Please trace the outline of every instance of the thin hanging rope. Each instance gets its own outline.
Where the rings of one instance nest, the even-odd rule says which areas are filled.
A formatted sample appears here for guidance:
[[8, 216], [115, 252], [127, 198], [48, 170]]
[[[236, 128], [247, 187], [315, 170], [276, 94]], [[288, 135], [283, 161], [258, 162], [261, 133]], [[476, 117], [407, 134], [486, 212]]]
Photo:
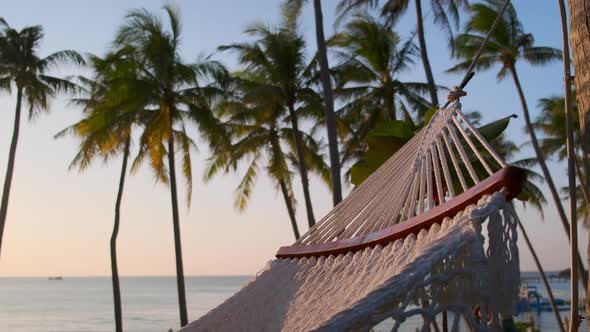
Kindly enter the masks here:
[[449, 95], [450, 99], [444, 104], [443, 109], [447, 107], [450, 103], [456, 100], [461, 96], [462, 91], [464, 96], [466, 94], [463, 89], [471, 79], [474, 74], [473, 70], [479, 59], [485, 47], [488, 43], [491, 36], [501, 19], [505, 11], [510, 3], [510, 0], [506, 0], [497, 15], [484, 40], [480, 46], [467, 70], [465, 75], [462, 80], [460, 85], [454, 88]]

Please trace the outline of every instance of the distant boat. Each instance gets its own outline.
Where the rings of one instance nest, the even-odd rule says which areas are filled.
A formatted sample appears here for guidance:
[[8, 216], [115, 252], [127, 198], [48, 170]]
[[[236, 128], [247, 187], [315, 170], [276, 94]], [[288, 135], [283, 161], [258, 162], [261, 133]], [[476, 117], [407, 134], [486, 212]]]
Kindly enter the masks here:
[[57, 276], [53, 277], [49, 277], [48, 280], [63, 280], [63, 277], [61, 276]]
[[[552, 311], [550, 303], [548, 299], [544, 297], [542, 297], [538, 291], [536, 286], [523, 284], [520, 291], [520, 300], [517, 306], [517, 312], [542, 311]], [[570, 306], [570, 301], [559, 298], [553, 298], [558, 311], [564, 311], [569, 310]]]

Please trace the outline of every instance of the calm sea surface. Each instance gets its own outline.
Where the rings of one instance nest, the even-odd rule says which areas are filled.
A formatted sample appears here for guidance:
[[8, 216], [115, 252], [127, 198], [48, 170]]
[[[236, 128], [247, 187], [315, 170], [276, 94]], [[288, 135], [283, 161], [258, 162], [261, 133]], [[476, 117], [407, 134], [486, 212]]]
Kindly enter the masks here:
[[[54, 281], [43, 278], [0, 278], [0, 332], [50, 332], [113, 331], [112, 291], [110, 277], [88, 278], [65, 278], [60, 281]], [[142, 331], [166, 332], [170, 328], [178, 329], [179, 323], [176, 283], [175, 277], [122, 277], [121, 282], [124, 323], [125, 331]], [[222, 302], [238, 290], [251, 277], [186, 277], [187, 304], [189, 309], [189, 319], [196, 319]]]
[[[62, 281], [51, 281], [45, 278], [0, 278], [0, 332], [51, 332], [113, 331], [112, 295], [110, 277], [70, 278], [65, 277]], [[125, 331], [167, 332], [169, 328], [178, 329], [178, 315], [175, 277], [123, 277], [121, 281], [123, 304], [124, 326]], [[189, 319], [194, 320], [219, 304], [238, 290], [251, 277], [225, 277], [187, 277], [186, 282]], [[532, 315], [542, 331], [556, 331], [555, 319], [551, 311]], [[569, 284], [565, 282], [554, 282], [553, 287], [557, 297], [568, 299]], [[539, 284], [539, 291], [544, 294], [544, 289]], [[413, 326], [403, 330], [414, 331]], [[566, 316], [567, 310], [561, 314]], [[584, 323], [582, 331], [586, 331]], [[407, 325], [413, 325], [410, 320]]]
[[[556, 323], [556, 319], [553, 312], [533, 312], [532, 317], [536, 324], [542, 332], [549, 331], [559, 331]], [[570, 282], [565, 280], [552, 280], [550, 283], [554, 297], [557, 298], [568, 300], [570, 299]], [[547, 293], [541, 281], [537, 283], [526, 283], [530, 286], [536, 286], [538, 291], [543, 297], [547, 298]], [[522, 314], [517, 317], [517, 320], [528, 321], [529, 319], [528, 314]], [[583, 321], [580, 327], [579, 331], [587, 332], [587, 322]], [[569, 309], [560, 312], [563, 321], [569, 314]], [[526, 276], [538, 276], [538, 273], [534, 272], [523, 272], [522, 274]], [[580, 282], [579, 287], [579, 293], [582, 297], [584, 293], [584, 287]], [[556, 274], [556, 271], [548, 271], [547, 274]], [[583, 317], [585, 315], [583, 310], [579, 310]], [[581, 299], [579, 303], [583, 303]]]

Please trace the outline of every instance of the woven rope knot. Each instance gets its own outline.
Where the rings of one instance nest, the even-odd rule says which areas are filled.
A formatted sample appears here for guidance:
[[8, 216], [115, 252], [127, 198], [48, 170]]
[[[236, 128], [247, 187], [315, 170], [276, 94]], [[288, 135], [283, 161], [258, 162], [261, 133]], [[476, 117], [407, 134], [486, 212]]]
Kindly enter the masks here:
[[459, 99], [459, 98], [467, 95], [467, 92], [466, 92], [459, 87], [457, 86], [455, 86], [449, 93], [447, 97], [446, 98], [448, 101], [453, 102]]

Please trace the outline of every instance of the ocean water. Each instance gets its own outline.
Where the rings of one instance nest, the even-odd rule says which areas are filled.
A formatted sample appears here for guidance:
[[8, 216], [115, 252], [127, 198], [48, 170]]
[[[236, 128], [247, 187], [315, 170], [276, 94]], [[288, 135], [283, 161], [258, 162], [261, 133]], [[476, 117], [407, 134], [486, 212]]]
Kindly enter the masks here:
[[[0, 332], [54, 332], [113, 331], [112, 294], [110, 277], [66, 278], [60, 281], [55, 281], [44, 278], [0, 278]], [[125, 331], [150, 332], [166, 332], [171, 328], [178, 329], [177, 291], [175, 277], [122, 277], [121, 281], [123, 305], [124, 327]], [[190, 320], [196, 319], [228, 298], [251, 278], [246, 276], [225, 276], [221, 277], [186, 277], [187, 302]], [[533, 313], [533, 318], [542, 331], [558, 331], [553, 313], [549, 312]], [[568, 299], [569, 282], [553, 282], [552, 286], [556, 297]], [[415, 326], [419, 326], [419, 320], [412, 319], [406, 322], [404, 331], [415, 331]], [[375, 330], [389, 330], [390, 324], [385, 323]], [[516, 319], [528, 321], [527, 315], [521, 315]], [[540, 293], [545, 294], [542, 285], [537, 285]], [[563, 311], [561, 316], [567, 316], [568, 311]], [[583, 323], [581, 331], [587, 331]]]
[[[550, 310], [549, 312], [534, 312], [530, 313], [537, 327], [542, 331], [559, 331], [555, 316]], [[570, 284], [569, 280], [558, 280], [554, 279], [550, 281], [550, 286], [555, 297], [569, 301], [570, 297]], [[532, 286], [536, 286], [538, 292], [545, 298], [547, 297], [547, 293], [541, 281], [537, 282], [527, 282], [527, 285]], [[521, 321], [529, 322], [529, 314], [521, 314], [515, 318]], [[569, 308], [566, 310], [559, 312], [563, 322], [569, 315]], [[584, 286], [580, 283], [579, 285], [580, 303], [583, 303], [582, 297], [584, 294]], [[579, 331], [587, 332], [587, 322], [584, 320], [580, 326]], [[523, 272], [523, 275], [530, 276], [538, 276], [538, 273], [534, 272]], [[546, 275], [556, 274], [556, 271], [548, 271]], [[580, 310], [580, 314], [585, 317], [585, 314], [581, 308]]]
[[[99, 332], [114, 331], [111, 281], [108, 277], [74, 278], [65, 277], [62, 281], [43, 278], [0, 278], [0, 332], [81, 332], [86, 331]], [[171, 327], [175, 330], [179, 327], [179, 320], [176, 281], [175, 277], [121, 277], [123, 315], [124, 319], [123, 326], [125, 331], [150, 332], [167, 332]], [[189, 319], [194, 320], [219, 304], [238, 290], [250, 277], [245, 276], [235, 277], [186, 277], [185, 281]]]

